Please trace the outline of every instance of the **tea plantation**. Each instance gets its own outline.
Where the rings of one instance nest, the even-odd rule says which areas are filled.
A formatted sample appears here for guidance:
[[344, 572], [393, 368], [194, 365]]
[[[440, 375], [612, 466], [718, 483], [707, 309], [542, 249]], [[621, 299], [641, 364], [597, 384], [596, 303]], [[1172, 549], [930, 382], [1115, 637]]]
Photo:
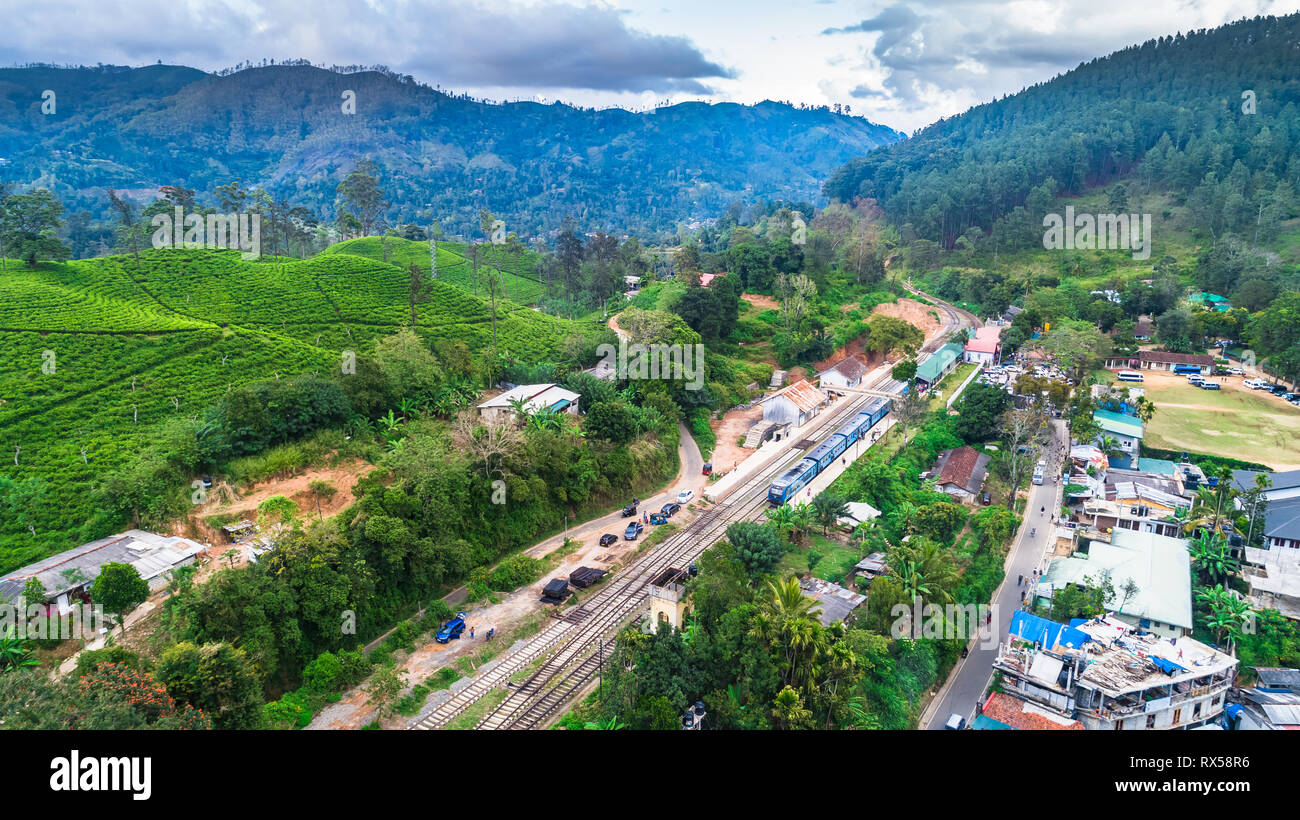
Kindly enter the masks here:
[[[0, 280], [0, 482], [19, 482], [19, 492], [0, 493], [0, 573], [117, 530], [127, 524], [92, 502], [94, 487], [153, 439], [159, 424], [172, 417], [195, 417], [233, 386], [301, 374], [338, 372], [345, 349], [367, 354], [377, 339], [411, 324], [410, 276], [396, 253], [392, 264], [337, 249], [308, 260], [270, 259], [244, 261], [236, 251], [147, 250], [137, 260], [130, 254], [27, 268], [22, 262], [7, 259]], [[453, 273], [464, 258], [448, 250], [437, 281], [427, 283], [416, 305], [416, 330], [425, 340], [461, 340], [477, 351], [488, 350], [493, 336], [490, 304], [466, 291]], [[496, 321], [499, 352], [528, 362], [549, 358], [578, 325], [499, 298]], [[538, 284], [519, 278], [513, 292]], [[406, 243], [411, 253], [426, 243]]]

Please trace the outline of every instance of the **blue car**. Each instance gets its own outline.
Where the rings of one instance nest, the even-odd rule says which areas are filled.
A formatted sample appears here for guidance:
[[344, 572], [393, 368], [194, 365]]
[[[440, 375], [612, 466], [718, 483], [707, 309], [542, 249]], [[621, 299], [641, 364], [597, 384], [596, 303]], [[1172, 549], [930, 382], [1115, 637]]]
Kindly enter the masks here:
[[435, 640], [440, 643], [445, 644], [454, 639], [459, 639], [466, 627], [465, 615], [462, 611], [454, 618], [443, 626], [435, 636]]
[[625, 540], [635, 540], [643, 531], [644, 527], [642, 523], [638, 522], [632, 522], [627, 526], [624, 536]]

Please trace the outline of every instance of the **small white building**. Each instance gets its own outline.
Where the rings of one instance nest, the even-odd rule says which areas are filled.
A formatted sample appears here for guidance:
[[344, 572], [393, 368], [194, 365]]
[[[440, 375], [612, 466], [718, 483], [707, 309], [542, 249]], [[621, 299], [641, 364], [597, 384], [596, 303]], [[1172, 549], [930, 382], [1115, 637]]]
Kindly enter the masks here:
[[553, 383], [516, 386], [501, 394], [478, 405], [479, 414], [486, 420], [495, 423], [501, 423], [515, 416], [514, 401], [522, 401], [525, 412], [530, 415], [543, 410], [550, 410], [561, 413], [577, 414], [580, 394], [559, 387]]
[[869, 371], [866, 365], [854, 356], [848, 356], [843, 360], [818, 374], [818, 386], [823, 389], [830, 389], [847, 387], [852, 388], [860, 387], [864, 378]]
[[847, 515], [839, 517], [837, 521], [840, 525], [853, 529], [862, 524], [872, 521], [880, 516], [881, 512], [865, 502], [847, 502], [845, 506], [848, 511]]
[[812, 419], [829, 401], [829, 397], [804, 379], [785, 388], [763, 401], [763, 419], [780, 425], [791, 424], [796, 427], [802, 426]]

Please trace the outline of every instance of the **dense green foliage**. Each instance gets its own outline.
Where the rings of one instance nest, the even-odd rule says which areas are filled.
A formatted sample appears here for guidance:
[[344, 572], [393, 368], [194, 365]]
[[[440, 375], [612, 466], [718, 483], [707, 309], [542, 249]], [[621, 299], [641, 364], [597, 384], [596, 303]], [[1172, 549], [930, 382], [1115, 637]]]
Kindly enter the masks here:
[[[1267, 212], [1270, 231], [1295, 207], [1292, 197], [1300, 187], [1300, 91], [1292, 70], [1300, 15], [1243, 20], [1220, 28], [1161, 37], [1091, 61], [1066, 74], [927, 127], [909, 139], [850, 162], [827, 181], [826, 194], [846, 202], [863, 196], [877, 200], [896, 224], [910, 223], [919, 235], [949, 248], [972, 227], [998, 238], [1004, 248], [1039, 245], [1048, 200], [1060, 190], [1076, 194], [1092, 186], [1110, 184], [1135, 165], [1145, 185], [1161, 185], [1197, 200], [1201, 224], [1210, 232], [1254, 230], [1261, 206]], [[1250, 89], [1256, 98], [1254, 113], [1243, 113], [1243, 92]]]

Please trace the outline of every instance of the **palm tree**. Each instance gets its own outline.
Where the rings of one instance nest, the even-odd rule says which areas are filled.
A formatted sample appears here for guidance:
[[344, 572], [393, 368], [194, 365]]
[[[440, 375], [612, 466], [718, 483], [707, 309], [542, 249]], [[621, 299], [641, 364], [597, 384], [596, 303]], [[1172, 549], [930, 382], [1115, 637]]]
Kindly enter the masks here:
[[797, 691], [787, 684], [778, 694], [775, 699], [772, 714], [779, 727], [785, 729], [804, 728], [811, 717], [811, 711], [805, 708], [803, 700]]
[[529, 414], [527, 404], [527, 399], [523, 398], [508, 399], [508, 403], [511, 409], [513, 416], [517, 424], [525, 424], [529, 418]]
[[765, 516], [773, 523], [777, 530], [780, 537], [784, 540], [788, 540], [788, 534], [796, 525], [793, 509], [784, 504], [776, 508], [765, 510]]
[[1156, 405], [1144, 396], [1139, 396], [1136, 402], [1136, 416], [1145, 424], [1149, 423], [1156, 413]]
[[894, 573], [902, 587], [905, 600], [925, 599], [930, 593], [930, 588], [925, 578], [924, 571], [920, 563], [916, 561], [902, 560]]
[[1110, 435], [1103, 435], [1098, 440], [1098, 447], [1108, 459], [1113, 457], [1117, 457], [1124, 454], [1123, 448], [1121, 448], [1117, 439]]
[[816, 496], [813, 501], [814, 516], [818, 524], [823, 525], [823, 534], [827, 535], [830, 527], [836, 525], [840, 518], [849, 514], [848, 506], [844, 499], [827, 491]]
[[1237, 493], [1230, 488], [1228, 481], [1221, 478], [1217, 488], [1201, 487], [1196, 490], [1191, 510], [1184, 526], [1187, 533], [1199, 528], [1207, 528], [1213, 531], [1221, 531], [1225, 522], [1229, 520], [1229, 516], [1224, 513], [1225, 501], [1230, 501]]
[[1192, 563], [1196, 566], [1206, 584], [1218, 584], [1226, 582], [1228, 577], [1239, 570], [1239, 564], [1232, 556], [1228, 543], [1221, 533], [1211, 530], [1201, 530], [1189, 543]]
[[891, 516], [894, 520], [895, 528], [905, 533], [912, 531], [913, 527], [912, 522], [919, 507], [911, 501], [902, 501], [895, 509]]
[[804, 595], [798, 579], [792, 575], [778, 581], [767, 580], [766, 584], [771, 596], [762, 604], [766, 612], [777, 618], [800, 618], [809, 617], [820, 612], [821, 604], [814, 599]]
[[1197, 601], [1206, 605], [1210, 611], [1210, 615], [1205, 624], [1215, 632], [1216, 644], [1222, 643], [1225, 636], [1232, 640], [1240, 634], [1244, 623], [1250, 612], [1249, 604], [1235, 591], [1226, 589], [1220, 584], [1213, 587], [1201, 587], [1196, 594]]
[[881, 728], [879, 718], [867, 710], [865, 698], [855, 695], [849, 699], [847, 704], [850, 718], [850, 724], [849, 728], [873, 730]]
[[796, 538], [801, 541], [804, 535], [811, 525], [814, 519], [814, 512], [812, 506], [806, 503], [798, 503], [793, 510], [793, 516], [796, 527], [795, 528]]

